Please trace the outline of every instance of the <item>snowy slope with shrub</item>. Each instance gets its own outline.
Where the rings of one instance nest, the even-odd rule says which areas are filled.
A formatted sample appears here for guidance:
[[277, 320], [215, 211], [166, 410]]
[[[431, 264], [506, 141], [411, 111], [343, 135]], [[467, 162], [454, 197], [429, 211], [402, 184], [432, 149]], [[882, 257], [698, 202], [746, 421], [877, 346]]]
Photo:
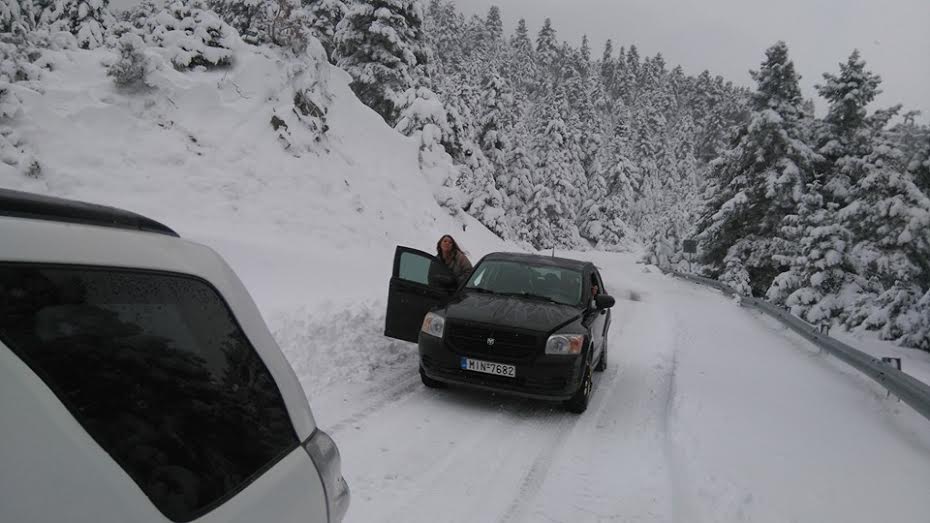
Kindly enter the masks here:
[[[121, 88], [108, 73], [121, 58], [119, 49], [79, 50], [66, 34], [54, 35], [66, 43], [44, 51], [33, 82], [16, 84], [16, 110], [2, 122], [3, 133], [21, 143], [0, 166], [0, 186], [124, 207], [165, 222], [184, 236], [212, 245], [231, 261], [279, 332], [279, 338], [299, 369], [303, 358], [315, 359], [291, 327], [362, 307], [361, 317], [379, 324], [395, 245], [408, 245], [430, 251], [440, 235], [451, 231], [472, 254], [500, 248], [502, 242], [463, 212], [454, 217], [436, 203], [437, 192], [449, 198], [449, 191], [427, 181], [452, 175], [452, 164], [433, 161], [427, 174], [420, 170], [419, 140], [403, 136], [387, 126], [379, 116], [360, 103], [348, 87], [349, 76], [329, 64], [317, 44], [301, 59], [270, 48], [235, 43], [233, 64], [225, 68], [181, 70], [172, 65], [179, 49], [138, 44], [148, 72], [144, 82]], [[342, 371], [316, 364], [303, 380], [309, 392], [339, 377]]]

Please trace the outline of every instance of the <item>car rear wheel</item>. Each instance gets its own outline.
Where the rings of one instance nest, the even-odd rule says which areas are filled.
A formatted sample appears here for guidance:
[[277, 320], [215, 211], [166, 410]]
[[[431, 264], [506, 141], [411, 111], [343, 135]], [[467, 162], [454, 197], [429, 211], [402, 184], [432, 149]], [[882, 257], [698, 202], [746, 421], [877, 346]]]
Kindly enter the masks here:
[[422, 367], [419, 369], [421, 380], [424, 385], [429, 388], [445, 388], [446, 384], [428, 377]]
[[585, 374], [581, 384], [578, 390], [570, 399], [565, 402], [565, 408], [570, 412], [580, 414], [584, 412], [587, 408], [593, 387], [593, 383], [592, 368], [589, 362], [586, 368]]

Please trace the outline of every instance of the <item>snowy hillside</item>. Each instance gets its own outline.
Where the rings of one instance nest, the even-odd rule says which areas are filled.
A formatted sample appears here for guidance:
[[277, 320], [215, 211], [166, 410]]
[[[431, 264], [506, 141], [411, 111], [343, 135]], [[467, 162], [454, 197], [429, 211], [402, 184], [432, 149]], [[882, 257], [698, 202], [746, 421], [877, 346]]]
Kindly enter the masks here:
[[[360, 103], [348, 87], [349, 77], [313, 54], [306, 62], [288, 59], [270, 49], [244, 45], [236, 51], [235, 66], [225, 70], [181, 72], [165, 66], [151, 76], [152, 88], [126, 90], [116, 87], [106, 68], [118, 58], [111, 49], [46, 51], [54, 66], [29, 88], [18, 91], [23, 103], [18, 115], [8, 123], [41, 165], [39, 177], [24, 176], [16, 167], [0, 162], [0, 186], [127, 208], [168, 224], [183, 236], [208, 244], [222, 253], [239, 272], [268, 319], [310, 393], [344, 378], [342, 370], [315, 362], [330, 355], [307, 350], [313, 336], [334, 319], [357, 332], [326, 331], [347, 347], [361, 340], [379, 341], [394, 246], [407, 245], [430, 252], [441, 235], [452, 232], [473, 257], [501, 248], [503, 242], [465, 214], [454, 218], [436, 203], [435, 186], [419, 168], [418, 142], [389, 128], [378, 115]], [[295, 85], [315, 84], [319, 99], [326, 102], [328, 132], [318, 144], [292, 111]], [[388, 353], [360, 355], [346, 370], [365, 364], [372, 368], [397, 359]], [[273, 115], [287, 123], [293, 145], [287, 148], [271, 125]], [[297, 67], [309, 69], [305, 77], [296, 74]]]
[[[227, 70], [179, 72], [169, 67], [158, 70], [151, 89], [121, 90], [107, 77], [105, 66], [117, 58], [112, 50], [53, 52], [54, 68], [25, 96], [20, 114], [10, 123], [38, 158], [42, 171], [36, 179], [22, 175], [9, 165], [0, 164], [1, 186], [125, 207], [165, 222], [187, 237], [204, 239], [234, 251], [236, 245], [273, 236], [275, 244], [290, 243], [315, 252], [326, 267], [357, 268], [361, 279], [372, 258], [387, 264], [395, 244], [409, 244], [429, 250], [441, 233], [458, 232], [464, 245], [494, 246], [496, 239], [475, 222], [455, 220], [435, 203], [433, 190], [418, 166], [418, 143], [393, 131], [374, 113], [360, 103], [348, 88], [348, 76], [324, 61], [310, 60], [312, 80], [319, 84], [319, 97], [326, 102], [328, 132], [320, 143], [315, 143], [297, 120], [293, 108], [295, 61], [288, 61], [268, 49], [245, 46], [238, 51], [235, 66]], [[302, 277], [311, 289], [333, 291], [331, 276], [317, 266]], [[279, 140], [270, 123], [274, 116], [288, 124], [293, 147]]]

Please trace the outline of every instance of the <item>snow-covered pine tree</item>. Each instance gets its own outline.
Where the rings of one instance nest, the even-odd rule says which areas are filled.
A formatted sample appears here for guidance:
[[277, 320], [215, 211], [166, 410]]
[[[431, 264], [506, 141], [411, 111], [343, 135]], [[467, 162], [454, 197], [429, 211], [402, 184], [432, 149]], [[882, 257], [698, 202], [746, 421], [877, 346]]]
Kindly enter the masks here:
[[530, 143], [530, 136], [523, 121], [517, 121], [510, 130], [505, 141], [505, 165], [498, 173], [498, 184], [504, 197], [505, 208], [514, 219], [513, 223], [516, 228], [520, 229], [518, 223], [522, 223], [525, 209], [532, 198], [532, 179], [535, 162], [530, 153], [530, 149], [527, 144]]
[[494, 175], [493, 167], [479, 147], [474, 144], [468, 143], [470, 154], [466, 155], [464, 161], [461, 165], [463, 171], [461, 176], [464, 181], [463, 185], [467, 198], [466, 211], [503, 239], [510, 239], [514, 237], [512, 218], [505, 213], [505, 197], [498, 188]]
[[[626, 54], [626, 60], [623, 68], [625, 77], [628, 84], [638, 85], [640, 80], [641, 67], [642, 67], [640, 56], [636, 45], [631, 45]], [[625, 99], [625, 101], [629, 103], [632, 99]]]
[[508, 131], [514, 121], [513, 107], [514, 99], [512, 90], [504, 78], [492, 70], [485, 78], [482, 85], [479, 109], [480, 113], [478, 119], [478, 142], [492, 165], [495, 173], [500, 175], [506, 167], [506, 153], [509, 148], [507, 143]]
[[926, 344], [926, 340], [914, 340], [909, 338], [924, 327], [915, 317], [918, 310], [923, 311], [921, 301], [930, 288], [930, 200], [914, 183], [909, 175], [896, 169], [902, 153], [896, 144], [884, 133], [877, 136], [870, 153], [859, 162], [856, 182], [851, 188], [848, 205], [838, 212], [843, 224], [853, 233], [854, 243], [849, 251], [850, 260], [857, 273], [868, 277], [880, 293], [875, 301], [861, 300], [846, 319], [847, 325], [877, 330], [882, 338], [904, 341], [912, 345], [916, 342]]
[[575, 247], [581, 245], [576, 224], [577, 209], [584, 177], [580, 163], [572, 152], [572, 140], [569, 127], [563, 116], [568, 112], [564, 87], [558, 86], [542, 105], [536, 120], [535, 140], [533, 149], [536, 160], [536, 166], [533, 176], [534, 194], [527, 211], [528, 235], [526, 239], [537, 248], [543, 249], [553, 247]]
[[559, 49], [555, 30], [552, 25], [551, 19], [546, 18], [543, 25], [537, 35], [535, 53], [536, 62], [538, 65], [538, 77], [535, 82], [541, 86], [547, 85], [554, 81], [559, 75]]
[[504, 72], [517, 92], [528, 95], [536, 92], [538, 88], [536, 81], [539, 75], [533, 46], [525, 20], [521, 18], [518, 22], [515, 32], [510, 39], [509, 51], [507, 59], [507, 66]]
[[489, 57], [491, 53], [491, 49], [490, 38], [487, 32], [487, 26], [486, 21], [477, 15], [473, 15], [468, 19], [465, 29], [465, 38], [463, 39], [464, 49], [464, 54], [471, 59], [478, 57]]
[[365, 0], [352, 6], [337, 27], [335, 55], [337, 64], [348, 72], [354, 78], [350, 86], [360, 100], [381, 115], [391, 126], [399, 119], [399, 107], [404, 93], [426, 74], [429, 51], [423, 29], [423, 10], [419, 0]]
[[226, 23], [235, 29], [246, 42], [256, 44], [268, 41], [268, 9], [272, 0], [207, 0], [208, 7], [213, 11]]
[[[428, 65], [430, 75], [437, 84], [447, 81], [454, 75], [461, 73], [460, 67], [464, 60], [464, 44], [466, 25], [463, 17], [456, 12], [454, 4], [437, 0], [431, 0], [424, 23], [424, 28], [429, 46], [432, 50], [432, 59]], [[443, 90], [439, 88], [438, 93], [442, 94]]]
[[464, 162], [466, 158], [471, 152], [471, 144], [475, 143], [477, 124], [477, 114], [475, 107], [479, 106], [479, 89], [474, 86], [464, 77], [458, 77], [456, 82], [449, 86], [447, 91], [440, 93], [447, 111], [447, 119], [451, 128], [451, 134], [442, 142], [446, 150], [457, 162]]
[[873, 132], [867, 121], [867, 107], [881, 91], [879, 87], [881, 79], [865, 69], [865, 63], [856, 49], [844, 64], [840, 64], [840, 75], [824, 74], [825, 83], [816, 86], [819, 93], [829, 104], [828, 111], [817, 133], [818, 151], [823, 157], [825, 199], [844, 207], [848, 202], [850, 187], [857, 182], [851, 175], [850, 160], [868, 154]]
[[776, 260], [791, 256], [794, 247], [781, 231], [787, 216], [796, 216], [797, 207], [807, 183], [812, 180], [816, 155], [807, 144], [798, 78], [784, 42], [778, 42], [766, 51], [766, 57], [759, 71], [752, 74], [758, 85], [752, 99], [752, 117], [733, 147], [712, 163], [710, 174], [712, 191], [698, 227], [703, 262], [713, 275], [743, 291], [763, 296], [776, 276], [789, 268]]
[[337, 27], [346, 14], [347, 8], [346, 3], [342, 0], [304, 0], [303, 4], [308, 16], [310, 34], [320, 41], [330, 60], [334, 62], [335, 36]]
[[917, 124], [916, 120], [919, 115], [919, 111], [909, 111], [902, 116], [903, 121], [892, 128], [890, 132], [895, 138], [896, 142], [900, 144], [904, 157], [905, 162], [903, 168], [906, 172], [910, 173], [916, 185], [926, 194], [930, 197], [930, 126]]
[[855, 301], [861, 301], [868, 285], [856, 272], [847, 259], [847, 249], [853, 240], [852, 233], [838, 216], [837, 210], [849, 204], [853, 185], [862, 174], [862, 159], [869, 152], [874, 133], [867, 117], [866, 107], [879, 93], [880, 78], [867, 71], [858, 51], [854, 51], [845, 64], [840, 64], [840, 75], [824, 74], [825, 83], [816, 87], [829, 104], [826, 118], [816, 127], [816, 138], [822, 157], [816, 180], [810, 183], [802, 200], [796, 224], [786, 226], [785, 232], [799, 239], [798, 256], [789, 257], [791, 268], [777, 278], [767, 295], [771, 300], [789, 305], [794, 313], [814, 323], [830, 322], [836, 318], [843, 320]]
[[84, 49], [91, 49], [104, 45], [107, 28], [116, 21], [108, 9], [109, 0], [53, 0], [42, 6], [38, 19], [38, 26], [54, 31], [64, 31], [74, 34], [80, 47]]
[[930, 198], [930, 129], [924, 128], [923, 133], [923, 144], [918, 153], [912, 158], [908, 169], [911, 173], [917, 186]]
[[36, 9], [32, 0], [0, 0], [0, 33], [10, 33], [23, 34], [35, 28], [36, 22]]
[[605, 92], [612, 95], [616, 90], [614, 83], [616, 79], [615, 75], [616, 71], [616, 60], [613, 56], [613, 43], [611, 39], [607, 39], [599, 65], [599, 71], [601, 83]]
[[300, 54], [306, 51], [310, 36], [310, 30], [311, 22], [309, 10], [301, 6], [300, 0], [269, 0], [264, 5], [265, 35], [261, 40], [266, 40], [275, 45], [289, 49], [295, 53]]
[[492, 4], [485, 19], [486, 29], [486, 33], [491, 42], [494, 43], [499, 44], [503, 42], [503, 25], [500, 10], [498, 6]]

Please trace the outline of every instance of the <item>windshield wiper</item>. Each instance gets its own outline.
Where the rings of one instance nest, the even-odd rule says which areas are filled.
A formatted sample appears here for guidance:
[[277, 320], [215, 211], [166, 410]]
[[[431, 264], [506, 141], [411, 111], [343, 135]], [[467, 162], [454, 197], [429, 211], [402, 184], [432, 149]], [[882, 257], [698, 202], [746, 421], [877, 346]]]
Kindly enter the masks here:
[[500, 293], [505, 295], [512, 296], [520, 297], [544, 301], [551, 303], [558, 304], [564, 304], [550, 297], [531, 293], [525, 292], [521, 292], [519, 293]]
[[466, 290], [474, 291], [479, 293], [486, 294], [500, 294], [496, 292], [489, 289], [478, 287], [466, 287]]

